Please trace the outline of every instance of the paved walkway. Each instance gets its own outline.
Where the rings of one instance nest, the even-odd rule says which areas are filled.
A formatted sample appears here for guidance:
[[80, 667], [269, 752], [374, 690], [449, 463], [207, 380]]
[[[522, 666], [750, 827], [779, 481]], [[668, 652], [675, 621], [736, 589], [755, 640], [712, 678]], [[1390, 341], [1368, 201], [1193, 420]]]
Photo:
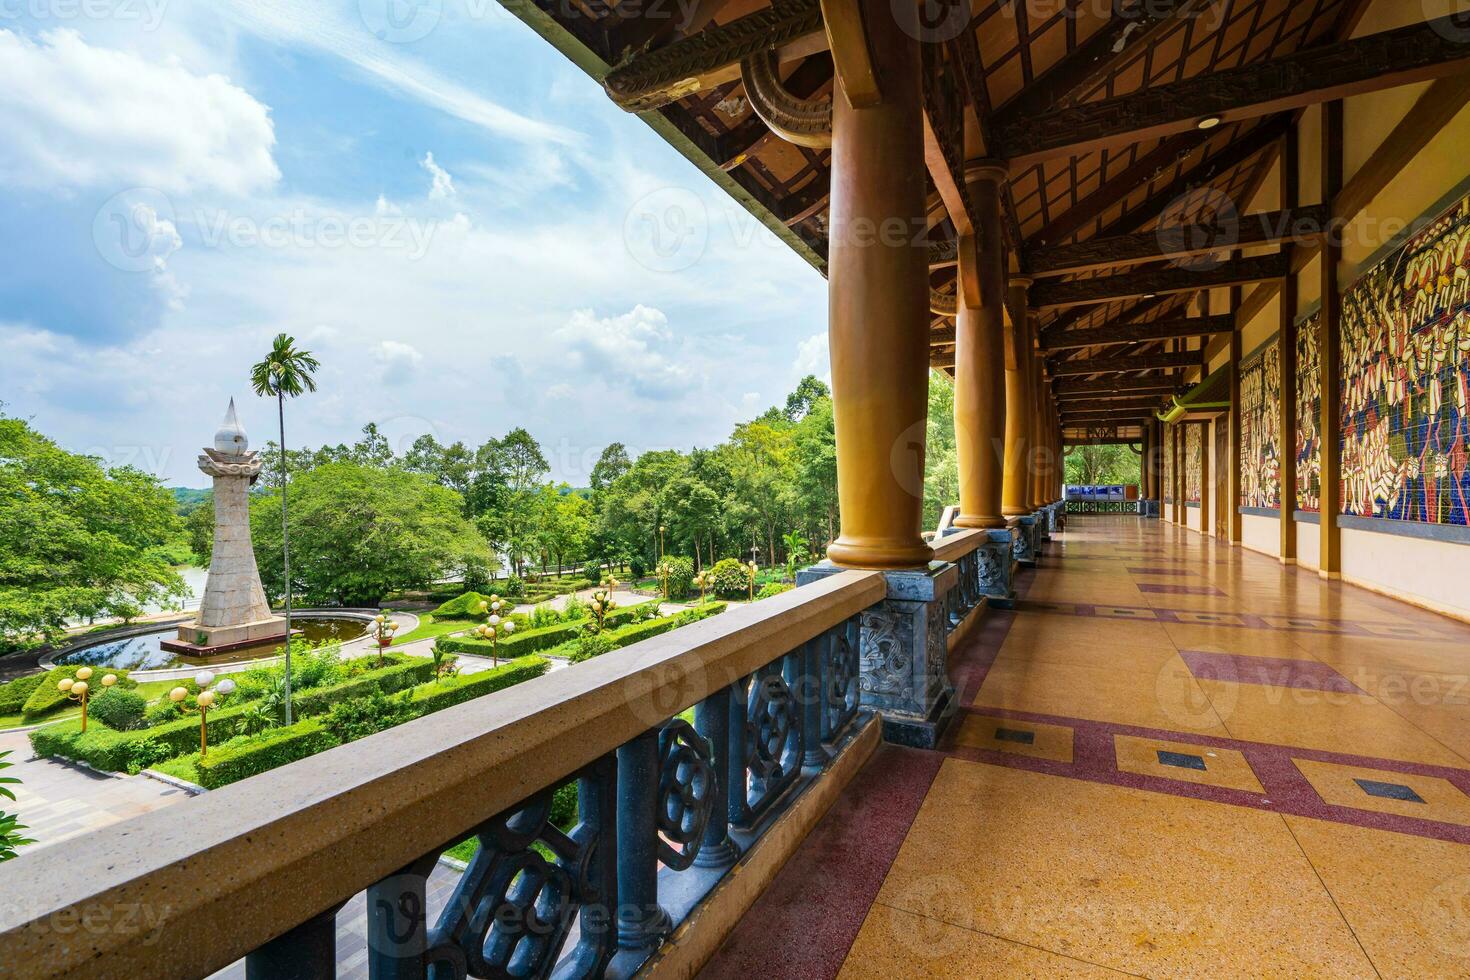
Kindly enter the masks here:
[[1077, 517], [1036, 572], [1023, 575], [1024, 598], [1015, 612], [992, 614], [954, 660], [962, 707], [940, 752], [882, 748], [704, 971], [705, 978], [1152, 976], [1470, 977], [1470, 627], [1154, 521]]
[[19, 777], [23, 782], [9, 787], [16, 794], [16, 802], [0, 799], [0, 810], [18, 814], [21, 822], [27, 826], [26, 835], [37, 842], [24, 848], [28, 851], [61, 843], [117, 821], [155, 810], [189, 798], [186, 793], [146, 776], [114, 777], [66, 763], [34, 757], [25, 733], [0, 733], [0, 752], [12, 751], [5, 761], [12, 763], [13, 768], [0, 771], [0, 775]]

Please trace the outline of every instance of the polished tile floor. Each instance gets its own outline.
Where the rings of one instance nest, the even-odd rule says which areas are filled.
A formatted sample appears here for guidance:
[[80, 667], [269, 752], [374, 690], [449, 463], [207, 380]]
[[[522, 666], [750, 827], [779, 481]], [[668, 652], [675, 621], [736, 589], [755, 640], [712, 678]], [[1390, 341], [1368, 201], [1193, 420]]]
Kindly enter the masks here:
[[881, 748], [705, 970], [706, 977], [1016, 977], [1095, 976], [1470, 977], [1470, 627], [1154, 521], [1079, 517], [1026, 577], [1016, 612], [990, 614], [950, 665], [962, 706], [939, 752]]

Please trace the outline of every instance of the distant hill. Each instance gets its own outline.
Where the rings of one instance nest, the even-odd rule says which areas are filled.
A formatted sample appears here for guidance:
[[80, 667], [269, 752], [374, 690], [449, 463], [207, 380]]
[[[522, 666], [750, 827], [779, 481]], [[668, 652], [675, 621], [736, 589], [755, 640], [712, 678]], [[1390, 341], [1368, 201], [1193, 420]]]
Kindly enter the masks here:
[[177, 513], [182, 516], [186, 516], [196, 509], [211, 497], [212, 491], [208, 489], [174, 487], [169, 488], [175, 499]]

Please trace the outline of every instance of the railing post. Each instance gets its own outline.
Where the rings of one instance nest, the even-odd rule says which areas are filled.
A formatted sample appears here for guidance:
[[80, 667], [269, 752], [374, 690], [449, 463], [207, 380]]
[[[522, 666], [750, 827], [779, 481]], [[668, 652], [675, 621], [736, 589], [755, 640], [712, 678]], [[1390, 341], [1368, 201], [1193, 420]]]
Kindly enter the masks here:
[[428, 946], [427, 902], [427, 877], [437, 862], [437, 853], [424, 857], [368, 888], [366, 894], [369, 967], [372, 980], [417, 980], [426, 976], [425, 952]]
[[[700, 868], [722, 868], [732, 865], [739, 857], [739, 849], [728, 833], [731, 815], [732, 768], [738, 765], [732, 757], [731, 719], [731, 690], [727, 687], [710, 695], [695, 707], [695, 728], [699, 735], [709, 741], [714, 761], [718, 794], [694, 866]], [[738, 762], [739, 787], [743, 790], [744, 766], [742, 760]]]
[[831, 758], [822, 743], [822, 716], [825, 706], [825, 691], [822, 679], [822, 662], [827, 659], [827, 647], [834, 642], [833, 634], [829, 630], [803, 644], [800, 657], [800, 674], [793, 689], [801, 706], [803, 718], [802, 733], [803, 756], [801, 761], [805, 767], [823, 769]]
[[247, 954], [245, 971], [247, 980], [325, 980], [336, 976], [336, 915], [341, 905], [334, 906]]
[[640, 951], [656, 947], [671, 928], [670, 916], [658, 903], [658, 801], [659, 759], [658, 730], [643, 732], [617, 750], [617, 759], [618, 935], [620, 949]]

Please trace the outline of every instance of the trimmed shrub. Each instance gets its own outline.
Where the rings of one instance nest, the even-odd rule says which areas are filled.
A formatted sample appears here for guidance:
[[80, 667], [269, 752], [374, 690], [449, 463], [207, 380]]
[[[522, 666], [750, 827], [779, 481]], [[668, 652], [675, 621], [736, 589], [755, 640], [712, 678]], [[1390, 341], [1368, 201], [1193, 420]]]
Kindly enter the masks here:
[[525, 594], [525, 582], [517, 576], [513, 575], [507, 578], [500, 590], [500, 594], [505, 597], [518, 598]]
[[502, 690], [544, 674], [550, 666], [548, 661], [540, 657], [523, 657], [492, 670], [466, 675], [460, 675], [438, 683], [424, 685], [413, 690], [408, 702], [416, 718], [497, 691]]
[[676, 600], [684, 599], [692, 595], [694, 572], [692, 560], [682, 556], [666, 556], [659, 569], [660, 576], [667, 575], [668, 598]]
[[412, 717], [412, 712], [407, 702], [407, 696], [389, 696], [380, 691], [373, 691], [369, 696], [353, 698], [334, 704], [322, 721], [322, 727], [343, 744], [403, 723]]
[[310, 719], [286, 728], [275, 729], [236, 744], [218, 749], [197, 763], [200, 784], [207, 789], [213, 789], [321, 752], [338, 744], [336, 738], [324, 728], [320, 719]]
[[403, 662], [366, 673], [355, 679], [338, 684], [293, 694], [292, 703], [295, 714], [302, 717], [326, 713], [337, 703], [354, 698], [369, 697], [375, 692], [391, 694], [425, 683], [435, 677], [434, 663], [430, 658], [408, 657], [390, 654]]
[[788, 583], [778, 582], [770, 582], [761, 587], [755, 596], [757, 600], [769, 598], [774, 596], [791, 590], [794, 586]]
[[127, 690], [108, 689], [95, 699], [89, 702], [88, 711], [90, 719], [101, 723], [117, 731], [128, 731], [144, 727], [147, 700], [135, 691]]
[[476, 591], [468, 591], [443, 603], [431, 613], [437, 622], [448, 619], [471, 619], [480, 617], [479, 602], [488, 601], [489, 595], [480, 593]]
[[712, 568], [713, 590], [718, 595], [725, 598], [738, 598], [748, 595], [749, 587], [749, 574], [747, 568], [738, 560], [731, 557], [718, 561]]
[[673, 616], [648, 620], [624, 626], [614, 631], [607, 631], [597, 634], [586, 634], [578, 640], [576, 649], [568, 655], [572, 663], [580, 663], [606, 653], [695, 622], [723, 612], [728, 607], [724, 602], [713, 602], [683, 611]]
[[571, 653], [569, 659], [572, 663], [580, 663], [615, 649], [616, 645], [613, 639], [611, 631], [603, 631], [595, 633], [585, 633], [578, 637], [575, 643], [575, 648]]
[[[578, 620], [541, 629], [515, 633], [499, 641], [497, 649], [500, 657], [508, 659], [546, 650], [576, 639], [583, 629], [586, 621]], [[441, 641], [449, 652], [489, 656], [493, 653], [491, 641], [467, 637], [448, 637]], [[657, 610], [657, 601], [616, 609], [605, 618], [605, 625], [614, 628], [634, 622], [646, 615], [649, 608]]]
[[540, 629], [559, 624], [563, 621], [559, 613], [548, 604], [543, 603], [535, 606], [529, 618], [529, 629]]
[[19, 714], [30, 696], [47, 676], [44, 672], [19, 678], [0, 685], [0, 715]]
[[[44, 675], [41, 682], [33, 689], [22, 707], [22, 712], [25, 722], [35, 721], [72, 703], [65, 692], [58, 690], [57, 685], [64, 678], [74, 678], [77, 672], [83, 665], [67, 665], [53, 668]], [[125, 689], [135, 687], [137, 683], [128, 679], [128, 671], [124, 669], [106, 669], [94, 667], [90, 684], [95, 689], [101, 689], [100, 678], [109, 672], [118, 677], [117, 687]]]
[[587, 619], [590, 615], [589, 604], [572, 594], [565, 604], [561, 613], [561, 621], [566, 622], [574, 622]]
[[602, 567], [600, 563], [595, 561], [589, 561], [584, 565], [580, 571], [581, 577], [591, 582], [596, 582], [600, 580], [602, 573]]

